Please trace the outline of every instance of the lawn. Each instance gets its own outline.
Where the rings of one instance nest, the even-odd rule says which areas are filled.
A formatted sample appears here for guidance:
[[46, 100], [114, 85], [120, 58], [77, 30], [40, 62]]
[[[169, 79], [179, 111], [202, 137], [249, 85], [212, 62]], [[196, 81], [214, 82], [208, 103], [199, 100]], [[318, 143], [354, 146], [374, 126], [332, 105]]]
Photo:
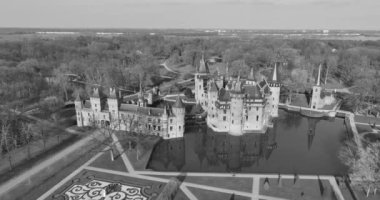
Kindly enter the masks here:
[[282, 179], [282, 185], [278, 185], [278, 179], [269, 179], [269, 189], [265, 190], [264, 183], [265, 179], [263, 177], [260, 181], [260, 194], [270, 196], [289, 199], [299, 199], [318, 200], [322, 199], [327, 200], [336, 200], [335, 194], [333, 192], [329, 182], [325, 180], [321, 180], [301, 179], [297, 180], [295, 184], [293, 179]]
[[[210, 186], [215, 187], [228, 189], [232, 190], [236, 190], [244, 192], [251, 192], [252, 190], [252, 186], [253, 180], [252, 178], [232, 177], [208, 177], [206, 173], [205, 176], [186, 176], [184, 180], [184, 182], [193, 183], [197, 184]], [[152, 175], [150, 176], [168, 179], [172, 178], [172, 176], [156, 175]]]
[[[117, 135], [121, 144], [124, 148], [125, 152], [133, 166], [135, 170], [145, 170], [150, 158], [152, 152], [156, 144], [160, 141], [160, 137], [156, 136], [147, 135], [147, 136], [142, 135], [138, 136], [137, 135], [127, 134], [124, 132], [119, 132]], [[138, 151], [138, 156], [137, 154]]]
[[106, 151], [103, 155], [98, 158], [92, 163], [89, 165], [92, 167], [96, 167], [100, 168], [113, 170], [126, 172], [128, 171], [120, 155], [119, 156], [116, 149], [115, 152], [114, 157], [114, 161], [111, 160], [111, 156], [110, 151]]
[[250, 200], [251, 198], [246, 197], [233, 194], [229, 193], [224, 193], [207, 190], [197, 188], [189, 187], [188, 189], [200, 200], [240, 200]]

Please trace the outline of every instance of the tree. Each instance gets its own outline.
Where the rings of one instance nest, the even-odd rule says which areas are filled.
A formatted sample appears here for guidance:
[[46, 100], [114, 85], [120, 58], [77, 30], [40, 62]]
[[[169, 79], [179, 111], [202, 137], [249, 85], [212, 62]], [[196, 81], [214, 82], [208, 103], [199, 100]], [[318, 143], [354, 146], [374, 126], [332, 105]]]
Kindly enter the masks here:
[[173, 200], [178, 189], [180, 185], [180, 181], [176, 178], [171, 178], [167, 184], [165, 186], [162, 191], [157, 198], [157, 200]]
[[63, 89], [65, 97], [65, 101], [68, 101], [69, 99], [68, 93], [69, 85], [70, 84], [69, 81], [70, 81], [68, 76], [66, 75], [69, 74], [70, 74], [69, 66], [65, 64], [62, 64], [62, 65], [54, 70], [54, 74], [60, 87]]
[[12, 159], [13, 161], [12, 155], [13, 157], [13, 151], [16, 147], [16, 141], [12, 135], [10, 131], [10, 125], [8, 121], [7, 120], [3, 120], [1, 124], [1, 140], [0, 144], [1, 150], [5, 150], [5, 151], [8, 155], [8, 159], [11, 171], [14, 168]]
[[356, 145], [352, 143], [347, 143], [341, 150], [339, 156], [343, 163], [349, 167], [349, 174], [352, 186], [356, 186], [361, 187], [366, 190], [366, 196], [368, 197], [372, 189], [375, 193], [380, 187], [380, 142], [376, 143], [369, 143], [366, 147], [360, 148]]
[[27, 144], [27, 154], [29, 160], [31, 157], [30, 147], [33, 136], [32, 131], [31, 125], [29, 123], [23, 122], [21, 125], [21, 130], [23, 137], [23, 142], [26, 146]]

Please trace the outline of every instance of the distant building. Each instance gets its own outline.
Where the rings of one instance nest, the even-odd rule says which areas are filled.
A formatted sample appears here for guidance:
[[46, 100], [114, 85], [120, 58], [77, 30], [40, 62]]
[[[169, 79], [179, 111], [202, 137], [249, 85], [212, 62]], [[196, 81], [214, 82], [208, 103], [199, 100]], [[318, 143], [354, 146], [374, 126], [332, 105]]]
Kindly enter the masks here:
[[280, 89], [281, 85], [278, 74], [277, 63], [275, 63], [274, 68], [269, 80], [255, 81], [253, 70], [251, 70], [249, 77], [243, 80], [240, 76], [236, 77], [229, 76], [228, 65], [226, 68], [226, 75], [219, 74], [215, 75], [211, 75], [207, 64], [202, 56], [199, 68], [195, 75], [195, 96], [196, 102], [200, 104], [207, 113], [207, 125], [215, 131], [220, 132], [228, 132], [233, 135], [240, 135], [245, 133], [256, 132], [265, 133], [266, 129], [272, 125], [272, 118], [278, 116], [278, 108], [280, 93]]
[[127, 103], [121, 103], [115, 89], [111, 88], [109, 96], [105, 97], [99, 92], [98, 88], [95, 88], [92, 95], [89, 100], [83, 101], [78, 96], [75, 102], [75, 106], [77, 118], [77, 124], [79, 127], [84, 126], [93, 126], [102, 127], [109, 126], [113, 129], [118, 130], [125, 130], [133, 132], [156, 135], [166, 139], [183, 137], [185, 125], [185, 108], [183, 102], [178, 96], [175, 103], [171, 106], [166, 106], [163, 108], [147, 107], [152, 103], [154, 96], [158, 95], [157, 90], [152, 90], [145, 96], [141, 88], [137, 96], [137, 99], [129, 99]]

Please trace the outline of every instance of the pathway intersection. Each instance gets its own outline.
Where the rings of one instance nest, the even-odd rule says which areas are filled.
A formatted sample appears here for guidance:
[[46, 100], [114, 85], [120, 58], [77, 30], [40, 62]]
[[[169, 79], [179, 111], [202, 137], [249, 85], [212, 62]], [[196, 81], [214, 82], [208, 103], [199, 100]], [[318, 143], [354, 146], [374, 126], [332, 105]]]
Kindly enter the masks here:
[[[162, 189], [164, 185], [168, 182], [171, 177], [177, 177], [185, 174], [178, 172], [139, 171], [134, 169], [132, 164], [125, 153], [120, 154], [122, 162], [125, 166], [125, 170], [116, 170], [111, 167], [105, 167], [93, 166], [94, 162], [104, 156], [109, 157], [108, 151], [102, 151], [74, 171], [68, 176], [55, 185], [38, 198], [38, 200], [46, 200], [55, 199], [60, 196], [65, 195], [76, 195], [71, 199], [100, 199], [106, 195], [106, 190], [109, 199], [122, 199], [123, 195], [129, 199], [150, 199], [150, 196], [157, 196]], [[228, 179], [233, 178], [251, 179], [252, 189], [248, 191], [223, 187], [215, 185], [200, 184], [185, 180], [180, 184], [180, 191], [184, 193], [188, 200], [203, 200], [193, 193], [194, 188], [204, 190], [220, 193], [226, 193], [229, 195], [236, 195], [242, 197], [241, 199], [264, 200], [286, 200], [283, 198], [268, 196], [260, 194], [260, 181], [266, 178], [273, 179], [279, 178], [277, 174], [245, 174], [241, 173], [237, 174], [225, 173], [185, 173], [186, 177], [196, 178], [197, 177], [224, 178]], [[300, 175], [298, 179], [310, 179], [315, 180], [319, 179], [329, 182], [333, 191], [339, 200], [344, 200], [343, 196], [333, 176], [304, 176]], [[116, 135], [112, 136], [118, 152], [125, 152]], [[284, 179], [294, 179], [294, 175], [280, 175]]]

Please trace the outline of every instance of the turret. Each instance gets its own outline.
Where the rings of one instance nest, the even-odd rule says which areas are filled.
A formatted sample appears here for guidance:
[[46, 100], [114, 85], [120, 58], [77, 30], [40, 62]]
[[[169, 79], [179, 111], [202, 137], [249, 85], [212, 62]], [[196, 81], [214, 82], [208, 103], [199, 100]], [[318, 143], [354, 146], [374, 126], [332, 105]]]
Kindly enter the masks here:
[[95, 112], [100, 112], [102, 108], [101, 107], [101, 102], [100, 97], [99, 90], [98, 88], [94, 88], [93, 91], [93, 93], [90, 98], [91, 105], [91, 109]]
[[270, 100], [269, 98], [270, 108], [270, 115], [273, 117], [278, 117], [278, 108], [280, 96], [280, 88], [282, 85], [280, 81], [277, 67], [277, 63], [275, 63], [274, 68], [272, 72], [271, 76], [269, 80], [269, 85], [271, 93]]
[[142, 88], [141, 81], [140, 84], [140, 90], [138, 96], [138, 106], [141, 107], [146, 107], [146, 103], [144, 98], [144, 94]]
[[110, 90], [109, 97], [107, 99], [108, 109], [110, 113], [111, 119], [111, 123], [113, 123], [118, 122], [118, 118], [119, 104], [117, 93], [115, 88], [110, 88]]
[[79, 94], [77, 94], [74, 104], [75, 104], [75, 109], [78, 110], [79, 110], [83, 108], [83, 103], [81, 99]]
[[179, 137], [183, 137], [184, 132], [185, 118], [185, 107], [179, 95], [178, 94], [176, 101], [172, 107], [172, 112], [174, 115], [175, 116], [171, 116], [169, 121], [173, 121], [173, 123], [169, 124], [172, 128], [169, 128], [173, 130], [169, 130], [169, 134], [171, 138]]
[[195, 100], [201, 104], [203, 108], [205, 108], [207, 99], [206, 97], [207, 95], [207, 82], [209, 78], [210, 75], [209, 70], [207, 64], [204, 59], [204, 55], [202, 53], [202, 58], [201, 58], [199, 67], [195, 74], [195, 78], [194, 76], [195, 82]]
[[74, 103], [75, 103], [75, 107], [77, 115], [77, 126], [79, 127], [83, 126], [83, 121], [81, 109], [83, 108], [83, 103], [81, 99], [79, 94], [77, 94], [77, 96]]
[[312, 98], [311, 101], [311, 105], [310, 105], [312, 109], [316, 109], [320, 108], [321, 104], [321, 98], [320, 96], [322, 91], [322, 87], [320, 85], [321, 69], [321, 67], [323, 66], [319, 65], [318, 75], [316, 84], [317, 85], [313, 86]]

